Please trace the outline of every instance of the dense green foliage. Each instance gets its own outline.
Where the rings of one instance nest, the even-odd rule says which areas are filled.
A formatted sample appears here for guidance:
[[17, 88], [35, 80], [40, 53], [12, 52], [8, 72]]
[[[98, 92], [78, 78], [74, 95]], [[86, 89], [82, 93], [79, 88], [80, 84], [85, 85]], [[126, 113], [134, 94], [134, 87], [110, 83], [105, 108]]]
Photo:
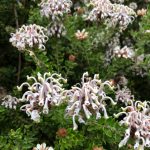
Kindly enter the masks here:
[[[31, 56], [26, 52], [21, 52], [11, 45], [9, 41], [10, 35], [13, 32], [24, 24], [37, 24], [46, 27], [50, 23], [49, 19], [45, 18], [40, 15], [40, 9], [38, 4], [41, 0], [30, 1], [32, 0], [1, 0], [0, 3], [0, 88], [3, 87], [9, 93], [16, 96], [21, 97], [22, 93], [17, 91], [16, 86], [23, 82], [26, 82], [26, 75], [36, 75], [39, 71], [43, 74], [46, 72], [56, 72], [61, 74], [65, 78], [67, 78], [68, 82], [64, 87], [69, 88], [79, 82], [84, 72], [88, 71], [91, 76], [98, 73], [103, 81], [104, 80], [114, 79], [116, 85], [120, 76], [125, 76], [128, 80], [128, 86], [134, 95], [136, 100], [149, 100], [150, 94], [149, 90], [150, 86], [150, 73], [149, 69], [150, 55], [150, 40], [149, 42], [150, 33], [145, 31], [150, 29], [150, 9], [147, 1], [140, 0], [134, 1], [130, 0], [126, 0], [124, 4], [128, 5], [132, 2], [136, 2], [138, 6], [137, 10], [143, 8], [147, 9], [146, 15], [137, 17], [131, 25], [130, 23], [126, 30], [122, 32], [119, 31], [118, 27], [107, 26], [104, 22], [91, 22], [83, 20], [82, 16], [82, 12], [76, 11], [73, 7], [77, 2], [82, 6], [85, 4], [80, 0], [73, 0], [73, 4], [71, 13], [69, 15], [65, 15], [63, 22], [67, 30], [67, 34], [65, 36], [58, 38], [56, 36], [50, 37], [46, 45], [46, 49], [43, 53], [34, 47], [35, 57]], [[93, 147], [102, 147], [107, 150], [118, 150], [118, 144], [124, 135], [125, 126], [120, 126], [118, 122], [120, 118], [115, 120], [113, 117], [113, 113], [117, 113], [121, 111], [122, 104], [113, 107], [108, 104], [108, 113], [111, 118], [107, 119], [102, 118], [96, 121], [94, 117], [89, 119], [86, 124], [79, 124], [79, 129], [75, 132], [72, 128], [72, 120], [64, 116], [65, 109], [67, 104], [59, 106], [52, 107], [48, 115], [43, 115], [40, 122], [38, 123], [33, 122], [28, 116], [20, 111], [20, 104], [18, 105], [16, 110], [4, 108], [3, 106], [0, 106], [0, 150], [26, 150], [31, 149], [36, 146], [36, 144], [45, 142], [49, 146], [53, 146], [55, 150], [94, 150]], [[125, 46], [129, 39], [136, 54], [136, 60], [140, 55], [144, 55], [144, 59], [139, 62], [136, 62], [131, 59], [112, 57], [108, 63], [106, 60], [106, 50], [109, 49], [109, 45], [118, 32], [119, 36], [119, 40], [122, 47]], [[88, 33], [88, 38], [84, 40], [78, 40], [75, 35], [75, 31], [85, 29]], [[131, 145], [127, 145], [120, 149], [133, 149], [134, 141], [130, 140]], [[60, 129], [64, 129], [66, 134], [62, 135], [58, 133]], [[109, 91], [108, 90], [109, 95], [114, 98], [114, 93]]]

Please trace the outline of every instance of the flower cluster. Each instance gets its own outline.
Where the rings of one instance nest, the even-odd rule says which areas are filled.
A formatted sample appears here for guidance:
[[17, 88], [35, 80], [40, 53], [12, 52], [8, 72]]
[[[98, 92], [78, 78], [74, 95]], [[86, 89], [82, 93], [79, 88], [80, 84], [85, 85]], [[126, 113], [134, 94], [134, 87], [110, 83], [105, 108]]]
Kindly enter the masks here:
[[124, 46], [124, 47], [120, 49], [120, 47], [118, 46], [116, 47], [115, 47], [114, 51], [114, 55], [118, 57], [122, 57], [127, 59], [128, 58], [133, 59], [135, 55], [135, 53], [132, 48], [130, 48], [126, 46]]
[[66, 95], [68, 99], [68, 105], [66, 109], [66, 116], [71, 116], [73, 120], [73, 128], [75, 131], [78, 127], [75, 120], [75, 117], [79, 117], [78, 118], [79, 123], [85, 123], [85, 119], [89, 119], [94, 113], [96, 115], [96, 119], [102, 118], [101, 117], [100, 111], [102, 111], [104, 114], [104, 118], [106, 118], [107, 120], [108, 117], [106, 109], [106, 105], [105, 101], [108, 100], [110, 100], [113, 105], [117, 104], [113, 101], [113, 99], [106, 95], [105, 91], [104, 90], [104, 86], [106, 85], [110, 88], [112, 89], [111, 83], [108, 81], [103, 82], [99, 79], [99, 75], [97, 74], [94, 75], [94, 79], [92, 79], [89, 77], [88, 76], [88, 72], [84, 73], [82, 77], [82, 81], [80, 87], [76, 86], [78, 85], [73, 86], [70, 90], [66, 91]]
[[70, 13], [70, 9], [72, 5], [72, 1], [70, 0], [42, 0], [40, 4], [39, 5], [41, 8], [41, 12], [42, 16], [44, 16], [48, 18], [51, 18], [52, 21], [61, 20], [62, 16], [65, 14], [66, 14]]
[[48, 34], [49, 36], [53, 36], [56, 35], [59, 39], [62, 34], [62, 36], [66, 35], [66, 29], [62, 22], [57, 23], [59, 22], [54, 22], [50, 24], [47, 29], [48, 30]]
[[81, 30], [83, 31], [77, 30], [76, 34], [75, 32], [75, 37], [79, 40], [83, 40], [87, 38], [88, 36], [88, 32], [85, 31], [85, 29]]
[[16, 109], [16, 107], [19, 101], [16, 97], [12, 97], [11, 95], [6, 95], [2, 100], [2, 101], [1, 105], [7, 108], [14, 109]]
[[36, 144], [38, 145], [32, 149], [34, 150], [55, 150], [51, 147], [46, 147], [46, 143], [42, 143], [40, 146], [40, 144]]
[[54, 36], [55, 34], [58, 38], [62, 35], [63, 37], [66, 33], [65, 26], [63, 24], [63, 20], [62, 22], [64, 14], [66, 14], [70, 13], [71, 10], [70, 9], [72, 5], [72, 1], [70, 0], [42, 0], [42, 1], [39, 5], [41, 8], [41, 15], [46, 17], [50, 19], [52, 22], [53, 23], [48, 26], [48, 33], [50, 36]]
[[144, 150], [144, 147], [150, 147], [150, 122], [149, 107], [149, 103], [145, 101], [146, 102], [137, 101], [135, 102], [131, 101], [131, 105], [126, 107], [127, 108], [122, 108], [123, 110], [123, 112], [118, 113], [120, 114], [114, 115], [117, 117], [123, 114], [126, 116], [120, 122], [121, 125], [125, 125], [128, 127], [125, 132], [125, 136], [123, 140], [119, 143], [119, 147], [121, 147], [125, 145], [129, 139], [129, 138], [133, 138], [135, 139], [135, 143], [134, 148], [136, 150], [139, 148], [141, 148], [141, 150]]
[[119, 101], [123, 103], [127, 106], [133, 99], [134, 101], [134, 95], [132, 95], [130, 89], [127, 88], [127, 87], [123, 87], [125, 88], [119, 89], [115, 92], [115, 98], [118, 103]]
[[115, 25], [119, 24], [121, 30], [127, 29], [126, 28], [130, 22], [131, 24], [136, 14], [133, 9], [130, 8], [126, 6], [119, 4], [113, 4], [108, 0], [91, 0], [91, 2], [93, 6], [93, 8], [89, 14], [86, 18], [87, 20], [94, 21], [98, 21], [104, 19], [105, 19], [106, 23], [111, 26], [117, 26]]
[[42, 76], [39, 72], [37, 75], [37, 80], [35, 77], [31, 76], [27, 76], [27, 80], [32, 80], [35, 82], [32, 84], [29, 83], [32, 81], [23, 83], [19, 88], [18, 86], [18, 90], [22, 90], [23, 86], [27, 85], [29, 90], [25, 92], [20, 100], [20, 101], [24, 101], [29, 103], [24, 105], [19, 109], [26, 112], [28, 116], [31, 116], [31, 119], [38, 122], [40, 121], [40, 113], [47, 114], [48, 114], [49, 110], [50, 107], [54, 105], [58, 105], [61, 103], [62, 95], [62, 94], [64, 90], [62, 87], [63, 85], [59, 82], [66, 82], [66, 80], [65, 79], [61, 77], [61, 75], [54, 73], [55, 74], [45, 73], [43, 77]]
[[47, 42], [48, 38], [45, 34], [45, 33], [47, 30], [45, 28], [35, 24], [31, 25], [33, 24], [26, 26], [24, 24], [21, 28], [17, 29], [16, 33], [11, 33], [11, 37], [9, 41], [11, 42], [13, 46], [18, 48], [18, 50], [22, 51], [26, 49], [33, 48], [34, 46], [37, 47], [42, 50], [45, 50], [45, 46], [43, 44]]

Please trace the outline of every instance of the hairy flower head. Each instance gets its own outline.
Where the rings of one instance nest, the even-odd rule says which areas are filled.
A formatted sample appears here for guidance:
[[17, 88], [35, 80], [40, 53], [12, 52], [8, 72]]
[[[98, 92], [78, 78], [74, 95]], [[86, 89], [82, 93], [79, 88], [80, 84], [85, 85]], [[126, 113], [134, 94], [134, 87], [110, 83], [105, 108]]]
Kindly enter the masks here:
[[40, 113], [48, 114], [50, 107], [56, 105], [58, 106], [62, 101], [62, 94], [64, 90], [62, 87], [63, 85], [62, 83], [66, 82], [66, 79], [62, 78], [60, 74], [53, 73], [55, 74], [48, 73], [44, 73], [43, 77], [40, 73], [38, 73], [36, 78], [32, 76], [27, 76], [27, 78], [29, 82], [22, 83], [22, 84], [19, 88], [18, 86], [18, 90], [22, 90], [23, 86], [27, 86], [28, 87], [28, 91], [25, 92], [20, 100], [20, 101], [24, 101], [28, 103], [24, 105], [20, 108], [23, 112], [24, 110], [30, 117], [31, 115], [31, 119], [36, 121], [39, 122], [40, 117]]
[[73, 122], [73, 129], [76, 130], [78, 126], [77, 125], [75, 119], [75, 117], [78, 117], [78, 122], [81, 123], [85, 123], [85, 119], [89, 119], [92, 115], [96, 115], [96, 119], [102, 118], [100, 112], [103, 112], [105, 118], [107, 119], [108, 117], [106, 109], [106, 105], [105, 101], [108, 100], [110, 100], [113, 105], [117, 104], [112, 100], [112, 98], [106, 95], [105, 90], [105, 86], [107, 86], [112, 89], [111, 83], [108, 81], [103, 82], [99, 79], [99, 75], [97, 74], [95, 74], [93, 79], [92, 79], [89, 77], [87, 72], [83, 74], [81, 84], [77, 84], [81, 86], [78, 86], [76, 85], [71, 88], [71, 90], [66, 91], [66, 95], [68, 100], [68, 105], [66, 109], [66, 116], [72, 116]]
[[29, 25], [26, 26], [24, 25], [20, 28], [16, 30], [16, 33], [11, 33], [11, 37], [9, 41], [11, 42], [13, 46], [18, 48], [18, 50], [23, 51], [26, 49], [30, 49], [34, 47], [37, 47], [38, 49], [45, 50], [45, 48], [44, 44], [47, 42], [48, 38], [45, 34], [45, 33], [47, 30], [45, 28], [35, 24], [31, 25], [33, 24]]

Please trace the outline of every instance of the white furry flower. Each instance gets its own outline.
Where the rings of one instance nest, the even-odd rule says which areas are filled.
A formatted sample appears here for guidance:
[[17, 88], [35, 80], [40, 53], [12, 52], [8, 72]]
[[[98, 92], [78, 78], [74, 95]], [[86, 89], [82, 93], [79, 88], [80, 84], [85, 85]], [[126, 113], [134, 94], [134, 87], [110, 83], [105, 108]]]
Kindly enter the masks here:
[[45, 34], [45, 33], [47, 30], [45, 28], [35, 24], [31, 25], [26, 25], [28, 26], [23, 25], [21, 28], [17, 29], [16, 33], [11, 33], [11, 37], [9, 41], [11, 42], [13, 46], [18, 48], [18, 50], [22, 51], [26, 49], [31, 49], [29, 48], [37, 47], [38, 49], [45, 50], [45, 48], [44, 44], [47, 42], [48, 38]]
[[11, 95], [6, 95], [2, 100], [2, 101], [1, 105], [7, 108], [14, 109], [16, 109], [16, 107], [19, 101], [16, 97], [12, 97]]
[[41, 8], [41, 12], [42, 16], [44, 16], [48, 18], [51, 18], [51, 20], [56, 21], [62, 20], [60, 19], [62, 18], [64, 14], [70, 13], [70, 9], [72, 5], [72, 1], [70, 0], [42, 0], [40, 4], [39, 5]]
[[115, 95], [115, 98], [118, 103], [119, 101], [123, 103], [127, 106], [129, 104], [127, 103], [133, 100], [134, 100], [134, 96], [130, 94], [132, 93], [131, 92], [127, 87], [123, 87], [125, 88], [119, 89], [115, 92], [116, 97]]
[[69, 90], [65, 92], [68, 100], [68, 105], [66, 109], [66, 116], [71, 116], [73, 120], [73, 129], [76, 130], [78, 126], [75, 120], [76, 116], [78, 118], [78, 122], [81, 123], [85, 123], [85, 120], [90, 118], [93, 115], [97, 116], [96, 117], [96, 119], [100, 119], [101, 117], [100, 111], [101, 112], [103, 112], [104, 116], [104, 118], [108, 118], [105, 101], [108, 100], [110, 100], [113, 105], [117, 104], [113, 101], [113, 99], [106, 95], [104, 86], [107, 86], [112, 89], [111, 83], [108, 81], [103, 82], [99, 79], [99, 75], [95, 74], [94, 76], [94, 80], [89, 77], [87, 72], [83, 74], [82, 79], [81, 85], [79, 87], [75, 85]]
[[125, 30], [129, 23], [132, 23], [136, 14], [133, 9], [132, 9], [127, 6], [120, 4], [113, 4], [108, 0], [91, 0], [91, 4], [93, 5], [93, 8], [89, 13], [86, 18], [87, 20], [94, 21], [98, 21], [105, 20], [105, 23], [109, 25], [110, 26], [115, 26], [119, 24], [121, 30]]
[[66, 29], [62, 22], [56, 22], [58, 21], [54, 22], [53, 22], [50, 24], [49, 25], [47, 29], [48, 31], [48, 35], [51, 36], [55, 36], [59, 38], [62, 36], [65, 36], [66, 34]]
[[19, 108], [23, 111], [25, 111], [28, 116], [31, 116], [31, 119], [35, 121], [39, 122], [41, 113], [46, 114], [50, 113], [49, 112], [50, 107], [56, 105], [60, 105], [61, 101], [62, 103], [63, 93], [64, 89], [62, 88], [63, 84], [60, 83], [62, 82], [66, 82], [66, 80], [65, 79], [61, 77], [61, 75], [54, 73], [55, 74], [48, 73], [44, 73], [44, 74], [43, 78], [42, 75], [39, 73], [38, 73], [36, 78], [32, 76], [27, 76], [27, 79], [33, 81], [33, 84], [31, 81], [30, 84], [27, 82], [23, 83], [19, 88], [18, 86], [18, 90], [22, 90], [23, 86], [27, 86], [29, 90], [25, 92], [20, 100], [20, 101], [27, 102], [27, 104], [25, 104]]
[[123, 48], [117, 47], [114, 49], [114, 55], [118, 57], [122, 57], [127, 59], [128, 58], [133, 59], [135, 55], [135, 53], [132, 48], [125, 46]]
[[121, 125], [123, 125], [123, 124], [127, 126], [127, 130], [126, 128], [124, 139], [119, 143], [119, 147], [121, 147], [125, 145], [129, 139], [130, 138], [134, 137], [135, 143], [134, 148], [135, 150], [139, 149], [144, 150], [144, 147], [146, 147], [150, 148], [150, 118], [149, 111], [150, 109], [149, 102], [143, 101], [145, 102], [138, 101], [134, 102], [131, 100], [129, 105], [126, 107], [121, 109], [123, 110], [123, 111], [116, 115], [114, 116], [117, 117], [123, 114], [126, 116], [120, 122]]

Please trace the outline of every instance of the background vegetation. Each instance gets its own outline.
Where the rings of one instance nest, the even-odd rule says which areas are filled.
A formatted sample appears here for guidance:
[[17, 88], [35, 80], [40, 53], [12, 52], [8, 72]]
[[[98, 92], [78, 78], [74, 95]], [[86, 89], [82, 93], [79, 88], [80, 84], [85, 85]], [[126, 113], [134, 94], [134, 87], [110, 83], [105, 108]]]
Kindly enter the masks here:
[[[150, 96], [150, 74], [149, 70], [150, 52], [150, 33], [145, 33], [146, 30], [150, 30], [150, 10], [148, 0], [139, 0], [135, 1], [131, 0], [127, 0], [123, 3], [129, 6], [130, 2], [135, 2], [138, 6], [135, 11], [143, 8], [147, 10], [146, 15], [137, 16], [133, 23], [129, 25], [125, 31], [121, 32], [119, 31], [118, 27], [110, 27], [103, 23], [91, 23], [82, 19], [82, 12], [72, 9], [71, 13], [65, 16], [64, 23], [68, 33], [63, 37], [58, 38], [54, 36], [49, 38], [49, 40], [46, 45], [46, 52], [44, 53], [35, 50], [37, 58], [42, 62], [41, 65], [37, 65], [33, 58], [26, 54], [20, 52], [9, 43], [10, 34], [20, 27], [24, 24], [37, 24], [45, 27], [49, 23], [48, 19], [41, 17], [38, 4], [41, 0], [30, 1], [32, 0], [1, 0], [0, 3], [0, 95], [1, 93], [0, 100], [6, 93], [18, 96], [22, 95], [16, 90], [16, 86], [26, 81], [26, 75], [35, 75], [39, 72], [54, 72], [61, 73], [64, 78], [67, 78], [68, 82], [66, 86], [68, 88], [79, 82], [84, 72], [88, 71], [91, 76], [97, 73], [99, 74], [102, 80], [107, 80], [114, 79], [117, 85], [119, 81], [119, 77], [125, 76], [128, 80], [128, 86], [137, 99], [135, 100], [149, 100]], [[74, 131], [72, 128], [72, 123], [71, 119], [66, 119], [63, 115], [66, 106], [53, 107], [47, 116], [42, 116], [42, 121], [38, 123], [33, 122], [27, 115], [22, 113], [18, 104], [17, 110], [7, 109], [0, 105], [0, 149], [5, 150], [25, 150], [32, 149], [38, 143], [47, 143], [47, 145], [52, 146], [57, 150], [101, 150], [93, 147], [99, 147], [109, 150], [118, 150], [118, 144], [124, 135], [125, 127], [121, 127], [118, 122], [118, 120], [111, 117], [107, 120], [103, 118], [96, 122], [94, 118], [89, 119], [86, 125], [80, 125], [78, 131]], [[130, 43], [135, 51], [137, 57], [144, 54], [144, 59], [140, 62], [136, 62], [130, 59], [114, 57], [109, 56], [109, 62], [107, 59], [107, 50], [116, 34], [119, 34], [119, 39], [121, 47], [125, 46]], [[85, 28], [88, 33], [88, 38], [81, 41], [75, 38], [75, 31], [84, 29]], [[114, 110], [120, 110], [120, 106], [114, 106], [115, 109], [110, 108], [107, 110], [110, 114], [115, 113]], [[83, 6], [82, 0], [73, 0], [73, 7], [78, 3]], [[133, 146], [129, 145], [121, 149], [133, 149]], [[113, 98], [114, 94], [110, 93], [110, 94]], [[130, 141], [131, 145], [134, 142]]]

